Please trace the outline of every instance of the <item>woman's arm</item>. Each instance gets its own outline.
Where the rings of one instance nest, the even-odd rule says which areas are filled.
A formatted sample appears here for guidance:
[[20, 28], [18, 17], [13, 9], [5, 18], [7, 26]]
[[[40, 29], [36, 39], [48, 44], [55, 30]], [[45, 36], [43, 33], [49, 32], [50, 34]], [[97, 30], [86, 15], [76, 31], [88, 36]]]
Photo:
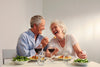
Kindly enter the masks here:
[[83, 53], [79, 45], [77, 40], [74, 35], [70, 35], [72, 44], [73, 46], [73, 48], [77, 55], [80, 59], [84, 59], [87, 58], [87, 55]]
[[87, 55], [83, 53], [78, 43], [74, 45], [73, 44], [73, 48], [77, 55], [80, 59], [86, 59], [87, 57]]

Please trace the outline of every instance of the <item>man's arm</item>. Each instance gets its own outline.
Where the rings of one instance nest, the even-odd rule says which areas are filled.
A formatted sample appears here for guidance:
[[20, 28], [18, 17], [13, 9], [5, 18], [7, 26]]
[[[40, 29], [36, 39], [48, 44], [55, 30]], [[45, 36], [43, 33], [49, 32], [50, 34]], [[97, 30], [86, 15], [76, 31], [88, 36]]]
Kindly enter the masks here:
[[29, 46], [27, 41], [27, 37], [26, 39], [25, 35], [21, 35], [18, 41], [17, 48], [17, 54], [20, 56], [25, 56], [29, 57], [30, 56], [34, 56], [36, 54], [34, 49], [31, 49], [30, 51]]

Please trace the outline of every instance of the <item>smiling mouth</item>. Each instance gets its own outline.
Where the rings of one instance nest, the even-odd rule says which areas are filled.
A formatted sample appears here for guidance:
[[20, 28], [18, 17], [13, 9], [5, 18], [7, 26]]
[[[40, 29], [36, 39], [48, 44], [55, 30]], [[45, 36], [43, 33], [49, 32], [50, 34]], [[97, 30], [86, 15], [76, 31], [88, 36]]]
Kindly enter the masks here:
[[53, 33], [56, 34], [59, 32], [57, 31], [55, 32]]

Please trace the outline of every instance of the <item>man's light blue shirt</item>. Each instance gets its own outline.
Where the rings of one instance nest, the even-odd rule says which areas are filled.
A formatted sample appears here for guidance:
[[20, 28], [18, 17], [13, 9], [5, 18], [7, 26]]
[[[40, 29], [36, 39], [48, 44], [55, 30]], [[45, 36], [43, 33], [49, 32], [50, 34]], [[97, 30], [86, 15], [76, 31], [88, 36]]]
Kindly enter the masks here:
[[[17, 55], [21, 56], [25, 56], [29, 57], [30, 56], [34, 56], [36, 53], [34, 49], [35, 48], [39, 46], [41, 42], [41, 41], [43, 38], [43, 36], [42, 35], [38, 35], [37, 39], [36, 40], [35, 42], [34, 33], [30, 30], [27, 31], [21, 34], [18, 40], [17, 47]], [[43, 49], [46, 50], [47, 46]]]

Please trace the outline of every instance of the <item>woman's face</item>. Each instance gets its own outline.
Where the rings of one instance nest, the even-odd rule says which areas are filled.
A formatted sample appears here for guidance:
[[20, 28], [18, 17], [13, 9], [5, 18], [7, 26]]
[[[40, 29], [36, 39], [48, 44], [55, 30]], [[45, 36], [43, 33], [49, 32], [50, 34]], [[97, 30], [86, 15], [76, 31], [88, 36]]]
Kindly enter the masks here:
[[60, 37], [62, 33], [62, 29], [55, 23], [54, 23], [52, 24], [51, 25], [51, 30], [53, 34], [57, 37]]

